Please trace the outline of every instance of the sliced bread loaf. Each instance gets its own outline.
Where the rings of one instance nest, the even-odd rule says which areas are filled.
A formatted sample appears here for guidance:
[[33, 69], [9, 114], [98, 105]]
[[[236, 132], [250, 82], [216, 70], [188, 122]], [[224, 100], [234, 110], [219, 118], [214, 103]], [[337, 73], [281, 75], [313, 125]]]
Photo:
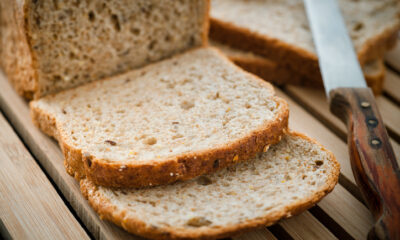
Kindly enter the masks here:
[[232, 167], [207, 175], [183, 182], [179, 182], [166, 186], [156, 187], [137, 190], [131, 189], [114, 189], [97, 186], [90, 181], [85, 179], [81, 181], [81, 190], [100, 217], [113, 222], [132, 233], [150, 238], [162, 239], [220, 238], [229, 236], [235, 233], [258, 227], [263, 227], [271, 225], [281, 219], [296, 215], [315, 204], [334, 188], [339, 176], [339, 165], [332, 153], [328, 151], [314, 141], [300, 134], [290, 133], [283, 137], [279, 143], [270, 147], [268, 151], [259, 155], [250, 161], [240, 163]]
[[[313, 81], [313, 79], [308, 79], [307, 76], [297, 72], [288, 66], [283, 65], [257, 54], [247, 51], [240, 50], [214, 41], [210, 41], [210, 45], [214, 46], [221, 50], [226, 56], [236, 64], [247, 71], [253, 73], [267, 81], [278, 85], [287, 84], [293, 84], [314, 87], [322, 87], [322, 81]], [[369, 87], [373, 90], [374, 94], [379, 94], [382, 92], [385, 75], [385, 69], [383, 59], [375, 59], [364, 64], [363, 69], [365, 79]]]
[[206, 43], [208, 28], [208, 18], [209, 0], [184, 0], [180, 1], [170, 0], [161, 1], [155, 0], [116, 0], [108, 1], [104, 0], [60, 1], [8, 0], [1, 1], [0, 11], [4, 21], [1, 40], [5, 50], [1, 56], [5, 71], [19, 93], [28, 98], [37, 97], [52, 93], [123, 72], [169, 56], [195, 46], [199, 46]]
[[276, 143], [287, 128], [288, 120], [288, 107], [285, 101], [275, 96], [272, 85], [238, 68], [216, 50], [211, 48], [200, 48], [116, 77], [91, 83], [34, 101], [30, 104], [34, 123], [40, 127], [44, 132], [57, 139], [64, 153], [67, 171], [78, 179], [87, 175], [95, 184], [106, 186], [124, 187], [137, 187], [164, 184], [179, 180], [192, 178], [248, 159], [267, 148], [269, 144]]
[[[317, 57], [302, 0], [284, 0], [280, 1], [266, 0], [213, 0], [211, 6], [211, 22], [210, 37], [220, 42], [242, 50], [249, 51], [259, 54], [269, 59], [291, 67], [295, 71], [305, 76], [312, 81], [321, 81]], [[338, 0], [341, 10], [360, 61], [362, 65], [377, 58], [382, 58], [385, 51], [394, 46], [400, 26], [400, 2], [396, 0], [368, 0], [362, 1]]]

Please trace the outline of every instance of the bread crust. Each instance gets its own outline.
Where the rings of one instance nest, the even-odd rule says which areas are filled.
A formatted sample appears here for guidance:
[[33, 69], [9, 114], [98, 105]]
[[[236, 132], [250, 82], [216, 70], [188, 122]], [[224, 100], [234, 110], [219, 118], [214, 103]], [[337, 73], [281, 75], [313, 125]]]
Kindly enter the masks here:
[[[30, 0], [8, 0], [6, 1], [2, 1], [0, 9], [2, 18], [8, 21], [2, 21], [2, 31], [0, 45], [2, 45], [2, 51], [0, 51], [1, 65], [9, 80], [19, 95], [28, 100], [35, 99], [39, 99], [42, 95], [39, 88], [39, 83], [37, 71], [38, 63], [35, 52], [32, 48], [31, 33], [28, 29], [28, 18], [30, 10]], [[209, 19], [210, 0], [204, 0], [204, 7], [205, 15], [203, 23], [202, 42], [200, 46], [206, 46], [208, 41]]]
[[[264, 79], [265, 80], [278, 85], [289, 84], [299, 85], [303, 86], [319, 88], [323, 88], [322, 79], [318, 82], [311, 81], [305, 76], [296, 72], [288, 67], [284, 67], [279, 65], [274, 62], [264, 58], [251, 58], [235, 56], [228, 56], [230, 60], [245, 70], [250, 72]], [[364, 75], [367, 84], [372, 90], [375, 95], [380, 95], [383, 90], [383, 84], [385, 76], [385, 68], [383, 62], [383, 58], [378, 60], [374, 60], [379, 62], [379, 72], [373, 75], [365, 74]]]
[[[206, 150], [187, 153], [178, 155], [162, 161], [151, 161], [147, 164], [138, 164], [134, 162], [119, 162], [117, 163], [102, 159], [98, 159], [89, 153], [76, 148], [68, 143], [68, 137], [58, 125], [55, 116], [35, 106], [35, 102], [30, 102], [31, 116], [34, 124], [47, 134], [57, 139], [62, 150], [65, 158], [64, 164], [68, 173], [73, 176], [78, 180], [82, 178], [86, 177], [98, 185], [110, 187], [140, 187], [160, 185], [171, 183], [180, 180], [185, 180], [235, 164], [239, 161], [244, 161], [250, 159], [263, 150], [265, 146], [276, 143], [280, 140], [282, 135], [287, 131], [288, 125], [289, 109], [286, 101], [274, 95], [273, 99], [276, 103], [279, 110], [274, 119], [269, 122], [250, 132], [245, 136], [234, 142], [228, 143], [224, 146], [220, 146]], [[262, 86], [269, 89], [273, 93], [273, 89], [272, 85], [234, 65], [230, 60], [217, 49], [209, 47], [227, 64], [231, 65], [239, 72], [243, 72], [247, 75], [251, 75], [250, 80], [258, 82]], [[192, 49], [184, 53], [175, 56], [178, 56], [197, 49]], [[106, 81], [106, 79], [100, 81]]]
[[2, 49], [0, 57], [2, 60], [2, 68], [7, 75], [9, 80], [16, 90], [18, 94], [30, 100], [33, 96], [33, 94], [37, 89], [36, 72], [33, 65], [32, 53], [28, 43], [26, 24], [26, 0], [11, 0], [9, 1], [2, 1], [0, 10], [2, 19], [2, 28], [1, 41]]
[[[279, 61], [282, 65], [294, 70], [313, 82], [318, 84], [322, 79], [318, 64], [318, 59], [316, 55], [303, 49], [276, 39], [253, 32], [246, 28], [240, 27], [225, 21], [211, 17], [210, 20], [210, 38], [214, 40], [228, 45], [234, 48], [253, 52], [275, 61]], [[362, 66], [368, 61], [379, 58], [383, 58], [384, 53], [388, 50], [394, 47], [400, 27], [400, 20], [394, 26], [387, 28], [384, 32], [365, 42], [358, 52], [359, 60]]]
[[329, 154], [333, 168], [325, 185], [321, 187], [313, 196], [305, 199], [301, 199], [282, 210], [261, 218], [253, 219], [237, 224], [215, 228], [203, 227], [200, 229], [179, 229], [171, 227], [164, 227], [162, 228], [149, 226], [138, 218], [128, 217], [126, 209], [119, 209], [106, 198], [102, 197], [97, 191], [96, 185], [85, 179], [81, 180], [80, 185], [82, 193], [88, 200], [90, 204], [99, 215], [101, 219], [111, 221], [131, 233], [154, 239], [206, 239], [225, 238], [243, 232], [258, 228], [269, 226], [282, 219], [297, 215], [316, 204], [326, 195], [331, 192], [338, 181], [340, 166], [333, 154], [314, 140], [300, 133], [291, 132], [290, 135], [302, 138], [319, 146], [321, 149]]

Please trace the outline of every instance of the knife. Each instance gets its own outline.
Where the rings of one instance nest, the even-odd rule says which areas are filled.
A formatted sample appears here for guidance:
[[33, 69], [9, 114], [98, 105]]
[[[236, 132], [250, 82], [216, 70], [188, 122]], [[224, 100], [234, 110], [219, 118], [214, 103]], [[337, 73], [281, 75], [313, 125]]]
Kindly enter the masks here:
[[365, 201], [373, 215], [376, 222], [368, 235], [368, 239], [400, 239], [400, 171], [384, 125], [371, 90], [367, 86], [356, 55], [337, 2], [333, 0], [304, 0], [306, 10], [318, 56], [323, 81], [331, 112], [347, 124], [348, 130], [348, 144], [352, 170]]

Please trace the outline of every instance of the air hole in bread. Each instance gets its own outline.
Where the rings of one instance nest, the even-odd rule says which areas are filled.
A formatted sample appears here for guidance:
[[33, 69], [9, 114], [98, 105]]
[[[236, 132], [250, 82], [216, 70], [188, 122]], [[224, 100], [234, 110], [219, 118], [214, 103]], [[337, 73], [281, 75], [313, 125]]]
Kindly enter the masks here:
[[130, 31], [133, 35], [137, 36], [140, 35], [141, 31], [141, 29], [137, 28], [131, 28]]
[[95, 15], [93, 11], [90, 11], [88, 14], [88, 18], [90, 22], [94, 22], [95, 20]]
[[364, 27], [363, 23], [359, 22], [358, 22], [353, 26], [353, 30], [355, 31], [359, 31], [364, 28]]
[[212, 222], [208, 220], [204, 217], [194, 217], [192, 218], [187, 221], [187, 225], [193, 227], [198, 227], [207, 226], [211, 224]]
[[86, 161], [88, 167], [90, 168], [92, 166], [92, 162], [90, 158], [87, 158]]
[[157, 43], [157, 41], [155, 40], [153, 40], [149, 43], [148, 48], [149, 50], [153, 50], [155, 46]]
[[199, 185], [203, 185], [204, 186], [212, 184], [212, 180], [209, 177], [205, 176], [201, 176], [196, 179], [198, 180], [196, 180]]
[[119, 195], [116, 191], [112, 190], [112, 192], [117, 198]]
[[105, 144], [106, 143], [112, 146], [116, 146], [118, 144], [114, 141], [110, 140], [105, 140]]
[[318, 161], [315, 161], [316, 166], [320, 166], [323, 165], [324, 162], [320, 160], [316, 160]]
[[111, 16], [111, 21], [115, 30], [119, 32], [121, 29], [120, 23], [117, 15], [113, 14]]
[[167, 34], [164, 39], [166, 42], [170, 42], [172, 40], [172, 36], [169, 34]]

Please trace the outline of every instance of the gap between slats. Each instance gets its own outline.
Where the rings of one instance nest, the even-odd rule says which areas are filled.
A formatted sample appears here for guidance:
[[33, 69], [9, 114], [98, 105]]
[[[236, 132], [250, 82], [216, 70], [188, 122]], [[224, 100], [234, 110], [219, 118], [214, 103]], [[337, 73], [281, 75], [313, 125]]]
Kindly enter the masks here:
[[[335, 116], [329, 111], [329, 107], [324, 92], [321, 90], [296, 86], [286, 86], [284, 90], [288, 95], [294, 99], [303, 107], [313, 115], [320, 121], [322, 122], [341, 138], [343, 141], [347, 141], [347, 130], [345, 125]], [[383, 96], [377, 96], [376, 101], [386, 126], [391, 137], [391, 142], [395, 152], [396, 156], [399, 156], [400, 152], [398, 145], [394, 140], [400, 139], [400, 120], [400, 108], [396, 106]]]
[[385, 96], [398, 106], [400, 106], [400, 72], [397, 73], [392, 70], [388, 68], [386, 68], [385, 78], [384, 83], [384, 96]]
[[9, 237], [17, 239], [29, 238], [44, 239], [62, 238], [79, 239], [90, 239], [85, 231], [80, 224], [67, 207], [45, 175], [35, 161], [6, 120], [0, 111], [0, 127], [1, 131], [0, 140], [0, 160], [1, 164], [0, 173], [1, 178], [0, 183], [0, 187], [2, 195], [0, 199], [0, 217], [2, 220], [2, 228], [6, 228]]
[[397, 43], [396, 47], [385, 54], [385, 61], [390, 67], [394, 69], [399, 73], [400, 73], [400, 37], [397, 41]]
[[[97, 239], [117, 238], [122, 236], [134, 238], [138, 238], [127, 233], [110, 223], [100, 220], [97, 215], [89, 206], [80, 193], [78, 184], [65, 171], [63, 165], [63, 158], [60, 150], [54, 141], [41, 133], [32, 123], [29, 116], [29, 112], [27, 104], [13, 92], [3, 78], [0, 87], [9, 88], [8, 91], [3, 92], [0, 98], [0, 105], [9, 116], [15, 126], [21, 134], [32, 151], [42, 163], [44, 167], [49, 173], [65, 196], [66, 196], [82, 220]], [[289, 222], [284, 226], [290, 226], [293, 230], [297, 227], [290, 225], [294, 224]], [[329, 231], [322, 226], [318, 229], [322, 232]], [[305, 217], [306, 220], [314, 217]], [[300, 235], [308, 233], [303, 231]], [[308, 238], [306, 234], [303, 238]], [[264, 231], [268, 231], [265, 227]]]
[[55, 141], [44, 135], [35, 127], [31, 121], [27, 103], [20, 98], [11, 87], [0, 70], [0, 89], [3, 89], [0, 93], [0, 107], [7, 116], [11, 123], [30, 150], [46, 171], [58, 187], [64, 196], [75, 210], [82, 221], [93, 235], [97, 239], [139, 239], [139, 238], [129, 234], [121, 229], [116, 227], [111, 223], [105, 221], [101, 221], [95, 212], [91, 208], [80, 192], [79, 185], [73, 178], [66, 173], [63, 163], [63, 157], [59, 148]]
[[[32, 151], [42, 163], [61, 190], [87, 226], [96, 238], [105, 239], [113, 237], [134, 237], [117, 228], [111, 224], [100, 220], [94, 212], [88, 205], [85, 199], [81, 196], [78, 185], [65, 171], [62, 163], [63, 159], [60, 150], [54, 141], [45, 136], [34, 127], [30, 119], [27, 104], [21, 100], [11, 88], [4, 78], [0, 82], [0, 88], [8, 90], [1, 93], [1, 104], [12, 120], [14, 124], [32, 150]], [[340, 213], [340, 209], [332, 205], [328, 204], [330, 208], [336, 208], [337, 214], [333, 218], [337, 220], [337, 216], [345, 215], [344, 218], [351, 222], [352, 215], [348, 213]], [[348, 226], [351, 228], [355, 225], [360, 224], [366, 228], [369, 228], [369, 223], [364, 221], [360, 223], [354, 223]], [[351, 233], [357, 236], [364, 236], [366, 231], [360, 232], [356, 229]], [[349, 194], [348, 202], [359, 202]], [[368, 212], [362, 205], [358, 212]], [[283, 228], [293, 223], [287, 222]], [[333, 192], [330, 196], [335, 196]]]

